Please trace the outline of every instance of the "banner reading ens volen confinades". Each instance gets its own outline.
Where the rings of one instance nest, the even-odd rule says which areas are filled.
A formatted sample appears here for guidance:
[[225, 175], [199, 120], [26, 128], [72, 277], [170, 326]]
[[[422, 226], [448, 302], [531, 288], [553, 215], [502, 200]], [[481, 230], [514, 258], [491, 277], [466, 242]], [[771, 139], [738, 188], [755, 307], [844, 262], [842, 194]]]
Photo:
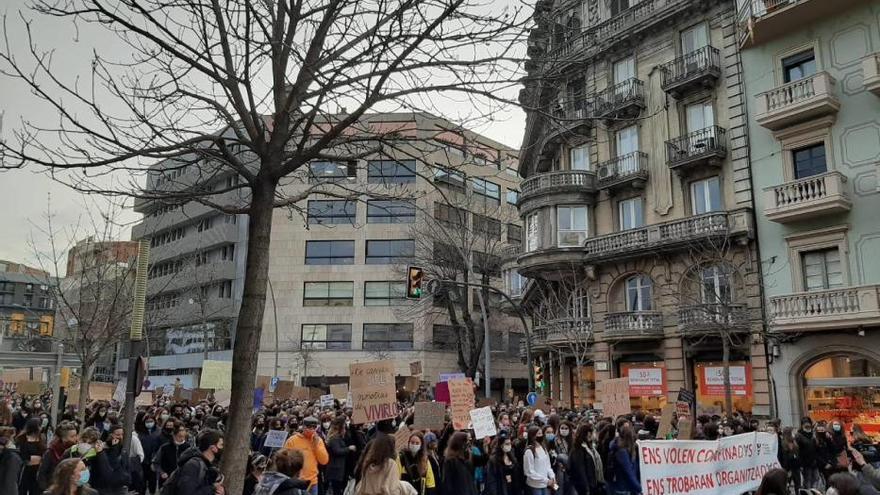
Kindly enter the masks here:
[[644, 495], [736, 495], [758, 488], [764, 473], [780, 466], [777, 459], [777, 436], [768, 433], [756, 432], [732, 436], [713, 441], [671, 440], [651, 440], [638, 442], [641, 482]]

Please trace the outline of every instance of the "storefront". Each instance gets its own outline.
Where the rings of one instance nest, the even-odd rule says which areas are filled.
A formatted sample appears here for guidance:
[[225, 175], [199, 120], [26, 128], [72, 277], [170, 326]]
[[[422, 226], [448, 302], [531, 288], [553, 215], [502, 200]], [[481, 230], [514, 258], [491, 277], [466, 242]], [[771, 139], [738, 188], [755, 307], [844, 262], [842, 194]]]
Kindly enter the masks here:
[[854, 354], [840, 354], [824, 357], [814, 362], [804, 371], [803, 378], [804, 400], [807, 415], [815, 421], [820, 420], [830, 421], [836, 419], [846, 422], [846, 431], [850, 432], [852, 424], [858, 424], [869, 434], [876, 437], [880, 436], [880, 364], [865, 357]]
[[[725, 398], [724, 367], [723, 362], [707, 361], [709, 362], [695, 362], [693, 367], [696, 398], [697, 414], [720, 415], [724, 412]], [[731, 393], [734, 410], [751, 414], [754, 403], [752, 381], [752, 371], [750, 363], [746, 361], [730, 361], [729, 366], [729, 372]]]
[[667, 380], [665, 363], [661, 361], [650, 361], [648, 362], [620, 362], [619, 367], [620, 377], [629, 377], [629, 386], [630, 400], [633, 410], [639, 409], [651, 412], [658, 413], [667, 402]]
[[571, 383], [572, 402], [576, 407], [589, 406], [595, 403], [595, 369], [592, 364], [582, 366], [579, 377], [577, 366], [572, 363], [569, 368]]

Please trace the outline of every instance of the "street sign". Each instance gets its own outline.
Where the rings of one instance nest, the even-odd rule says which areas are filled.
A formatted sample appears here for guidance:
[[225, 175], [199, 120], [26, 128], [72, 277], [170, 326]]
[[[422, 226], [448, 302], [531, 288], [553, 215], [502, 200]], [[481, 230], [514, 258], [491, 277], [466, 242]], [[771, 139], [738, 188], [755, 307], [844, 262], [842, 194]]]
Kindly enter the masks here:
[[530, 392], [526, 397], [528, 405], [532, 406], [536, 405], [536, 404], [538, 400], [538, 395], [534, 392]]
[[275, 376], [273, 376], [270, 382], [270, 384], [269, 391], [274, 393], [275, 390], [279, 381], [279, 377]]

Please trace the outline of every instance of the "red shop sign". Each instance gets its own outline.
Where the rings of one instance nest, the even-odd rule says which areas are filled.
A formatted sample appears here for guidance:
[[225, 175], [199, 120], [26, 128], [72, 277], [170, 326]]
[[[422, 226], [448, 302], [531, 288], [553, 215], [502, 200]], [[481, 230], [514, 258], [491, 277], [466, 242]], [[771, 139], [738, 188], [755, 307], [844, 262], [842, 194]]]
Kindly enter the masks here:
[[631, 397], [652, 396], [662, 396], [666, 394], [667, 387], [665, 369], [664, 367], [629, 367], [627, 370], [627, 376], [629, 380], [629, 393]]
[[[721, 396], [725, 395], [724, 379], [724, 369], [723, 365], [716, 365], [698, 365], [701, 370], [700, 376], [702, 392], [703, 395], [717, 396]], [[751, 375], [751, 367], [747, 364], [732, 364], [729, 366], [730, 374], [730, 382], [732, 395], [745, 397], [750, 395], [752, 382]]]

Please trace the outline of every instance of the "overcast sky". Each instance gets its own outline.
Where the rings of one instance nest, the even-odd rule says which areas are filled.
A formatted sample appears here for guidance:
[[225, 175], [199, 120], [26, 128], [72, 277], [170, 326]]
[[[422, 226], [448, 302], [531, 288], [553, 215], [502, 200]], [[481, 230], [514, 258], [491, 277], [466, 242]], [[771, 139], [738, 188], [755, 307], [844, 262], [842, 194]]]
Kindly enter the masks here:
[[[88, 232], [88, 210], [95, 216], [98, 210], [108, 208], [96, 197], [86, 197], [55, 182], [42, 170], [32, 167], [17, 170], [0, 171], [0, 259], [35, 264], [34, 249], [28, 240], [33, 237], [42, 251], [47, 250], [45, 237], [38, 229], [45, 228], [47, 207], [51, 208], [56, 229], [66, 229], [63, 237], [80, 236]], [[27, 0], [4, 0], [0, 8], [6, 15], [6, 33], [13, 50], [21, 60], [28, 56], [27, 40], [24, 25], [19, 16], [20, 11], [33, 21], [31, 29], [38, 47], [45, 49], [55, 48], [54, 64], [56, 71], [66, 78], [88, 74], [90, 52], [96, 48], [104, 55], [125, 55], [123, 46], [103, 32], [87, 26], [76, 27], [70, 22], [40, 17], [26, 10]], [[21, 119], [51, 123], [57, 122], [57, 112], [43, 105], [19, 82], [0, 75], [0, 110], [3, 114], [3, 138], [9, 137], [12, 131], [20, 125]], [[513, 109], [502, 115], [498, 115], [495, 123], [474, 130], [511, 147], [518, 147], [521, 141], [524, 124], [524, 115], [520, 110]], [[120, 224], [120, 237], [129, 238], [129, 226], [141, 216], [126, 208], [117, 217]], [[450, 108], [450, 113], [444, 116], [453, 119], [460, 110], [464, 114], [466, 110]], [[81, 230], [73, 231], [78, 224]]]

